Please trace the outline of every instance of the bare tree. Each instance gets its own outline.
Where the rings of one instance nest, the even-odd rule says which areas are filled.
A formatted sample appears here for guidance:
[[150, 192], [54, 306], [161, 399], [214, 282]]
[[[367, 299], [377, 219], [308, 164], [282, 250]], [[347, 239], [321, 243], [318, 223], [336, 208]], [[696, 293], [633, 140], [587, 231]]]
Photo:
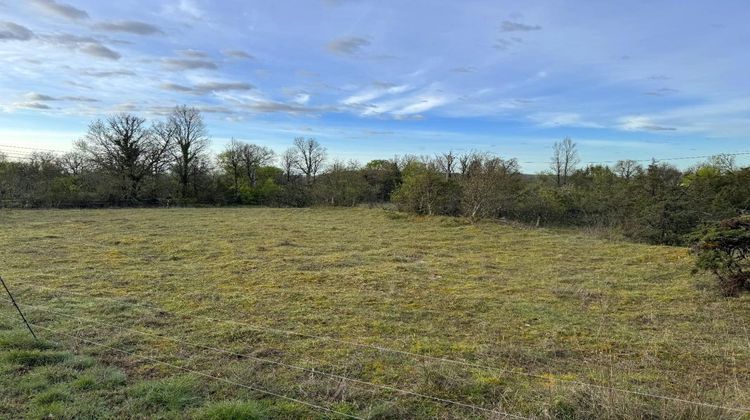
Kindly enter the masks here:
[[67, 174], [75, 176], [81, 175], [87, 168], [87, 163], [85, 155], [79, 151], [72, 151], [64, 154], [57, 159], [58, 164]]
[[446, 178], [451, 178], [455, 170], [456, 160], [456, 156], [450, 150], [448, 153], [444, 153], [440, 155], [436, 156], [435, 162], [439, 168], [446, 176]]
[[735, 156], [728, 154], [719, 154], [710, 157], [708, 164], [716, 168], [723, 174], [732, 173], [736, 171], [737, 169]]
[[643, 172], [642, 166], [633, 160], [620, 160], [615, 164], [613, 168], [613, 172], [623, 179], [628, 180], [639, 174]]
[[562, 142], [557, 142], [554, 144], [553, 155], [551, 162], [551, 167], [556, 177], [556, 181], [558, 186], [566, 185], [569, 176], [575, 171], [576, 166], [580, 161], [576, 147], [576, 145], [570, 137], [566, 137]]
[[255, 188], [257, 184], [257, 169], [272, 162], [274, 157], [274, 152], [269, 148], [252, 144], [241, 144], [239, 149], [240, 157], [246, 175], [252, 187]]
[[42, 170], [53, 166], [57, 166], [57, 159], [55, 155], [51, 152], [38, 151], [34, 151], [29, 157], [29, 164], [32, 166]]
[[294, 165], [304, 174], [308, 185], [315, 181], [315, 177], [326, 157], [326, 149], [316, 140], [312, 138], [305, 139], [300, 137], [294, 139], [294, 147], [296, 148], [297, 158]]
[[466, 175], [467, 169], [468, 171], [469, 162], [471, 159], [472, 154], [463, 154], [459, 156], [458, 160], [459, 166], [459, 170], [462, 176]]
[[121, 113], [109, 117], [105, 120], [97, 120], [90, 125], [87, 134], [77, 144], [78, 149], [85, 154], [93, 165], [126, 181], [124, 187], [126, 200], [137, 201], [142, 184], [145, 178], [163, 170], [167, 162], [165, 158], [170, 146], [169, 140], [155, 135], [152, 129], [146, 125], [146, 120], [131, 114]]
[[156, 134], [162, 137], [163, 141], [170, 141], [173, 145], [171, 152], [173, 162], [172, 167], [178, 178], [183, 199], [189, 195], [189, 187], [192, 175], [196, 172], [194, 167], [203, 156], [210, 145], [210, 141], [204, 121], [199, 110], [195, 108], [183, 105], [175, 108], [167, 118], [166, 123], [157, 124], [154, 129]]
[[296, 150], [293, 148], [289, 148], [281, 155], [280, 159], [282, 168], [287, 184], [289, 184], [292, 178], [294, 169], [297, 165], [297, 160], [298, 158]]

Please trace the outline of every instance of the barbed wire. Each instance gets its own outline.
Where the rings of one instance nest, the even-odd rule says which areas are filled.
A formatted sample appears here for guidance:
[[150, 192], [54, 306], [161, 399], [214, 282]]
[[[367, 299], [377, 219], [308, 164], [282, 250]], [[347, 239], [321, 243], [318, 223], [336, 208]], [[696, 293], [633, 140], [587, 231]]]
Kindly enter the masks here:
[[[76, 291], [53, 288], [45, 286], [36, 285], [34, 286], [26, 286], [22, 291], [27, 291], [37, 289], [73, 296], [87, 298], [92, 298], [124, 303], [157, 311], [163, 310], [163, 307], [142, 302], [142, 296], [131, 296], [120, 298], [105, 296], [94, 296]], [[211, 322], [217, 322], [232, 323], [241, 321], [224, 320], [220, 320], [202, 315], [196, 315], [190, 312], [184, 311], [171, 311], [172, 313], [189, 316], [195, 318], [202, 318]], [[420, 308], [419, 311], [412, 311], [413, 314], [421, 315], [425, 313], [438, 314], [444, 314], [444, 311], [432, 309]], [[680, 342], [685, 343], [709, 345], [715, 346], [715, 342], [698, 341], [694, 340]], [[279, 330], [280, 333], [290, 334], [295, 333], [291, 331]], [[676, 370], [662, 369], [662, 371], [678, 373]], [[694, 354], [694, 353], [686, 351], [681, 354]], [[254, 326], [251, 324], [242, 323], [242, 325], [249, 326]], [[132, 299], [138, 299], [140, 302], [133, 302]], [[648, 344], [645, 342], [639, 342], [639, 344]], [[148, 255], [145, 257], [153, 258], [153, 256]], [[0, 200], [0, 204], [2, 204], [3, 200]], [[320, 338], [316, 336], [310, 338]], [[260, 329], [265, 327], [256, 327]], [[602, 366], [608, 368], [610, 366]], [[100, 202], [105, 204], [107, 202]]]
[[47, 306], [24, 304], [18, 305], [81, 321], [85, 321], [135, 333], [165, 339], [176, 343], [183, 344], [233, 356], [284, 367], [309, 373], [328, 377], [367, 386], [375, 387], [384, 390], [414, 396], [439, 402], [500, 415], [510, 418], [524, 419], [528, 418], [475, 405], [434, 396], [387, 385], [374, 383], [337, 374], [272, 360], [234, 352], [223, 348], [194, 343], [163, 334], [142, 331], [117, 325], [87, 317], [71, 315], [53, 309]]
[[[262, 388], [241, 383], [233, 380], [212, 375], [203, 372], [160, 360], [152, 357], [139, 355], [113, 346], [87, 339], [58, 330], [52, 329], [37, 323], [30, 322], [34, 327], [90, 344], [122, 353], [137, 360], [148, 360], [148, 361], [161, 364], [211, 379], [227, 383], [231, 385], [237, 386], [300, 404], [321, 411], [339, 415], [353, 419], [364, 420], [364, 418], [339, 411], [282, 394], [266, 390]], [[12, 320], [12, 318], [4, 315], [0, 315], [3, 319]], [[62, 343], [54, 343], [60, 345]]]
[[[401, 350], [331, 337], [265, 327], [259, 327], [255, 325], [239, 321], [222, 319], [200, 315], [192, 314], [186, 311], [167, 311], [175, 314], [184, 315], [196, 318], [201, 318], [211, 322], [218, 322], [222, 323], [240, 325], [258, 332], [271, 332], [275, 334], [290, 335], [328, 341], [351, 346], [370, 349], [443, 363], [533, 378], [548, 381], [566, 383], [602, 390], [625, 393], [629, 394], [704, 407], [750, 414], [750, 408], [740, 407], [730, 407], [658, 394], [642, 391], [638, 391], [590, 383], [582, 381], [548, 376], [516, 370], [484, 365], [458, 359], [453, 359], [410, 352], [405, 350]], [[134, 306], [140, 306], [164, 312], [164, 308], [119, 300], [115, 298], [99, 297], [94, 298], [109, 299]], [[36, 286], [51, 290], [69, 294], [69, 291], [63, 291], [42, 286]], [[93, 297], [80, 294], [78, 295], [85, 297]]]

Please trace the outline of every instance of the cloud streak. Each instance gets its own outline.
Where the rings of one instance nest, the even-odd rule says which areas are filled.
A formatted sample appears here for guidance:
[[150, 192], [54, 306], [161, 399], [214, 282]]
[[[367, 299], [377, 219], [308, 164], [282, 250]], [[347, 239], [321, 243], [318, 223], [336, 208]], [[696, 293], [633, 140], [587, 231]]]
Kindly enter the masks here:
[[506, 20], [502, 22], [500, 30], [503, 32], [524, 32], [537, 31], [543, 28], [539, 25], [530, 25], [517, 22], [509, 21]]
[[76, 21], [80, 20], [89, 19], [89, 14], [85, 11], [68, 4], [58, 2], [54, 0], [28, 0], [33, 4], [46, 13], [54, 16]]
[[0, 41], [26, 41], [30, 40], [34, 37], [34, 33], [27, 28], [21, 25], [12, 22], [4, 21], [0, 21]]
[[246, 91], [254, 89], [255, 87], [249, 83], [239, 82], [207, 82], [203, 83], [199, 83], [191, 87], [173, 83], [164, 83], [160, 85], [162, 89], [175, 92], [196, 94], [197, 95], [201, 95], [214, 92], [235, 91]]
[[244, 51], [240, 50], [222, 50], [222, 54], [223, 54], [228, 57], [232, 58], [241, 59], [254, 59], [254, 56]]
[[342, 56], [354, 56], [360, 54], [364, 48], [371, 44], [369, 40], [361, 37], [351, 36], [338, 38], [332, 41], [327, 44], [327, 50], [332, 53]]
[[218, 69], [217, 64], [212, 61], [207, 60], [203, 59], [192, 59], [174, 58], [171, 58], [163, 60], [163, 67], [170, 70], [194, 70], [199, 69], [214, 70]]
[[144, 22], [136, 21], [116, 21], [114, 22], [103, 22], [95, 24], [93, 27], [98, 30], [113, 32], [126, 33], [138, 35], [165, 35], [164, 31], [155, 25]]

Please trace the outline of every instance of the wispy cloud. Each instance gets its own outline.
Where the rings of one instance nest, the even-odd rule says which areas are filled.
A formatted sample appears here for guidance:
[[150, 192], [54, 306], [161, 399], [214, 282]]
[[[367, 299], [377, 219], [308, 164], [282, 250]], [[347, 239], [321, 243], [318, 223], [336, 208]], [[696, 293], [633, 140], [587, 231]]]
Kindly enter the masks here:
[[658, 89], [657, 89], [645, 92], [644, 94], [650, 96], [665, 96], [679, 92], [675, 89], [669, 88], [660, 88]]
[[170, 16], [178, 15], [187, 17], [191, 19], [200, 19], [204, 17], [205, 13], [203, 9], [199, 7], [197, 3], [193, 0], [179, 0], [171, 2], [165, 6], [163, 10], [165, 15]]
[[93, 26], [95, 29], [104, 31], [113, 32], [127, 33], [139, 35], [162, 35], [166, 33], [155, 25], [144, 22], [136, 21], [129, 21], [104, 22], [98, 23]]
[[33, 92], [27, 93], [24, 97], [30, 101], [38, 102], [41, 101], [41, 102], [46, 101], [53, 101], [57, 100], [57, 99], [51, 96], [37, 93]]
[[37, 102], [24, 102], [16, 105], [17, 108], [35, 109], [44, 110], [48, 110], [52, 108], [48, 105], [43, 103]]
[[0, 41], [28, 41], [34, 37], [34, 33], [27, 28], [21, 25], [12, 22], [4, 21], [0, 21]]
[[510, 21], [506, 21], [508, 20], [502, 22], [500, 30], [503, 32], [522, 32], [537, 31], [543, 28], [539, 25], [530, 25], [522, 23]]
[[341, 102], [342, 104], [352, 106], [359, 106], [366, 105], [371, 101], [384, 96], [399, 94], [407, 91], [412, 88], [408, 85], [399, 85], [387, 82], [376, 82], [376, 88], [367, 89], [345, 98]]
[[78, 46], [77, 50], [85, 54], [97, 57], [115, 60], [118, 60], [122, 57], [119, 53], [101, 44], [97, 43], [87, 43], [82, 45]]
[[28, 103], [35, 103], [57, 101], [80, 102], [99, 102], [99, 100], [94, 98], [79, 96], [67, 96], [55, 97], [48, 95], [35, 92], [30, 92], [24, 95], [24, 97]]
[[67, 48], [72, 49], [91, 56], [113, 60], [118, 60], [122, 57], [119, 53], [102, 44], [99, 40], [93, 37], [68, 34], [57, 34], [55, 35], [46, 35], [41, 38], [45, 41], [50, 44], [63, 46]]
[[604, 125], [588, 120], [579, 113], [567, 112], [546, 112], [529, 115], [529, 118], [541, 127], [575, 127], [598, 128], [602, 128]]
[[508, 50], [515, 45], [520, 44], [524, 41], [517, 37], [512, 37], [510, 38], [501, 38], [497, 40], [493, 46], [496, 50], [504, 51]]
[[208, 53], [204, 51], [192, 49], [184, 49], [182, 50], [178, 50], [177, 52], [178, 54], [186, 57], [199, 58], [203, 58], [208, 57]]
[[619, 124], [621, 129], [629, 131], [676, 131], [677, 128], [668, 126], [660, 125], [654, 122], [651, 118], [644, 116], [628, 116], [620, 119]]
[[328, 51], [341, 56], [354, 56], [360, 54], [364, 47], [368, 46], [372, 43], [368, 39], [355, 36], [349, 36], [336, 39], [328, 43], [327, 46]]
[[80, 72], [80, 74], [97, 78], [103, 78], [118, 77], [127, 76], [129, 77], [136, 76], [135, 72], [128, 70], [94, 70], [88, 69]]
[[196, 94], [200, 95], [213, 92], [232, 91], [245, 91], [254, 89], [254, 86], [248, 83], [240, 82], [207, 82], [203, 83], [199, 83], [193, 86], [188, 86], [172, 83], [164, 83], [160, 85], [161, 89], [177, 92]]
[[472, 73], [477, 71], [477, 68], [472, 66], [463, 66], [461, 67], [456, 67], [451, 69], [452, 72], [459, 73]]
[[54, 0], [27, 0], [46, 13], [59, 17], [72, 20], [79, 20], [88, 19], [89, 17], [88, 12], [65, 3], [61, 3]]
[[229, 49], [231, 50], [222, 50], [222, 54], [223, 54], [228, 57], [232, 58], [243, 59], [254, 59], [254, 56], [244, 51], [240, 50], [233, 50]]
[[203, 69], [214, 70], [218, 68], [217, 64], [212, 61], [201, 59], [190, 59], [174, 58], [171, 58], [163, 60], [163, 65], [166, 69], [173, 70], [184, 70]]
[[319, 113], [322, 110], [296, 104], [291, 104], [274, 101], [256, 101], [244, 104], [241, 107], [246, 110], [257, 113], [277, 113], [300, 114]]

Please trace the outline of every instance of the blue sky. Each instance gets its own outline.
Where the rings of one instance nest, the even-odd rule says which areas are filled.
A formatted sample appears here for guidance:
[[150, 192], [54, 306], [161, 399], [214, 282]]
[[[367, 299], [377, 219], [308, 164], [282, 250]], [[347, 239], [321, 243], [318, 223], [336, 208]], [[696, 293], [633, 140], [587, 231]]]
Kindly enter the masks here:
[[430, 154], [442, 151], [484, 150], [519, 159], [527, 172], [545, 169], [554, 142], [568, 135], [577, 142], [583, 161], [676, 157], [750, 150], [750, 83], [747, 76], [750, 4], [745, 1], [473, 1], [439, 1], [297, 0], [253, 1], [163, 0], [106, 2], [89, 0], [0, 0], [0, 150], [17, 154], [29, 147], [65, 150], [84, 133], [90, 120], [124, 110], [155, 120], [176, 104], [190, 104], [204, 110], [216, 151], [232, 137], [284, 150], [296, 136], [315, 137], [336, 157], [363, 161], [407, 153]]

